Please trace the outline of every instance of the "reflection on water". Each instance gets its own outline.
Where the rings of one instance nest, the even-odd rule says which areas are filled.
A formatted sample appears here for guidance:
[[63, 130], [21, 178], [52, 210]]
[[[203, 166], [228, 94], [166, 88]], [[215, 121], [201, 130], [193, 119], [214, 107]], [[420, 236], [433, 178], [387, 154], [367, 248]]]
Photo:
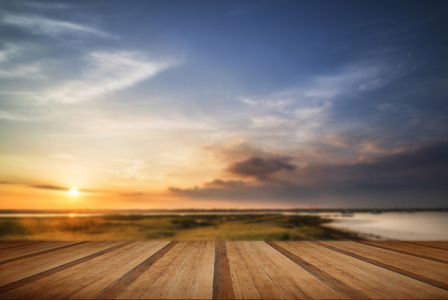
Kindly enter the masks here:
[[364, 234], [377, 236], [382, 239], [409, 240], [448, 240], [448, 212], [427, 212], [401, 213], [391, 212], [389, 213], [376, 214], [368, 213], [355, 213], [352, 217], [335, 216], [330, 217], [335, 221], [327, 225], [327, 226], [354, 231]]

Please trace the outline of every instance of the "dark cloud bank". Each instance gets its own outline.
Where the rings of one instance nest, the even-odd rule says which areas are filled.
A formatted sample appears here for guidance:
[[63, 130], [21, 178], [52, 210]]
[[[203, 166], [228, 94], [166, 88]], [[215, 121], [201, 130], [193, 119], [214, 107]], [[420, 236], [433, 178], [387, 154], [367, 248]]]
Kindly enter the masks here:
[[206, 199], [222, 199], [248, 203], [258, 201], [269, 204], [282, 203], [292, 206], [306, 205], [344, 207], [350, 206], [357, 207], [448, 207], [448, 141], [444, 140], [412, 150], [380, 157], [373, 161], [336, 165], [313, 165], [301, 168], [292, 163], [293, 158], [271, 157], [250, 157], [242, 161], [231, 163], [227, 169], [227, 173], [240, 178], [239, 180], [227, 180], [217, 179], [205, 184], [203, 188], [182, 189], [173, 187], [168, 188], [172, 192], [190, 197]]

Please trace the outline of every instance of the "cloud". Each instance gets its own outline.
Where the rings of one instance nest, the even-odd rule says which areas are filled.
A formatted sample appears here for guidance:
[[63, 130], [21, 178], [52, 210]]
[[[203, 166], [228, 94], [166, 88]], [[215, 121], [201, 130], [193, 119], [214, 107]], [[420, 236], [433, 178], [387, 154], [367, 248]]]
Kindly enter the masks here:
[[230, 188], [241, 187], [245, 185], [245, 182], [240, 180], [230, 180], [214, 179], [213, 181], [205, 183], [204, 185], [207, 187], [216, 188]]
[[60, 186], [48, 185], [27, 185], [30, 187], [38, 189], [52, 190], [59, 191], [66, 191], [70, 190], [69, 188]]
[[17, 56], [17, 54], [21, 52], [22, 50], [22, 48], [17, 45], [9, 43], [5, 44], [7, 45], [3, 45], [3, 47], [0, 51], [0, 62], [4, 62], [9, 61], [13, 58]]
[[43, 73], [42, 66], [41, 62], [36, 62], [25, 64], [16, 62], [18, 59], [23, 58], [25, 52], [27, 52], [25, 47], [10, 43], [2, 44], [2, 49], [0, 49], [0, 79], [15, 79], [19, 78], [24, 79], [33, 79], [33, 80], [46, 78]]
[[17, 122], [33, 122], [38, 120], [38, 119], [16, 114], [14, 114], [4, 110], [0, 110], [0, 120], [14, 121]]
[[18, 65], [0, 70], [0, 78], [7, 79], [19, 78], [26, 79], [33, 79], [33, 80], [46, 78], [45, 77], [42, 73], [42, 68], [40, 64], [41, 63], [31, 63], [33, 64], [25, 65]]
[[369, 92], [383, 87], [406, 74], [404, 66], [398, 63], [394, 64], [386, 61], [365, 61], [348, 65], [333, 73], [313, 77], [288, 88], [267, 95], [239, 97], [241, 101], [250, 107], [249, 118], [251, 123], [250, 128], [254, 131], [262, 131], [265, 137], [270, 136], [272, 140], [281, 136], [287, 136], [302, 144], [311, 142], [320, 136], [334, 132], [337, 128], [326, 125], [332, 121], [332, 112], [337, 111], [340, 100], [349, 99], [355, 99], [363, 96]]
[[161, 72], [178, 64], [179, 63], [172, 60], [151, 60], [147, 58], [140, 52], [122, 51], [117, 51], [113, 52], [95, 52], [91, 53], [85, 58], [89, 65], [88, 71], [84, 73], [81, 79], [61, 83], [58, 87], [45, 91], [42, 100], [48, 100], [61, 103], [73, 103], [91, 100], [132, 86], [146, 79], [154, 76]]
[[285, 109], [293, 107], [300, 108], [304, 105], [305, 109], [311, 105], [323, 104], [341, 97], [352, 97], [366, 91], [380, 88], [402, 76], [406, 73], [403, 66], [399, 65], [394, 65], [387, 62], [370, 61], [368, 62], [360, 62], [349, 65], [332, 74], [316, 76], [308, 80], [299, 83], [294, 86], [266, 96], [258, 97], [241, 97], [240, 100], [248, 105], [256, 107], [263, 107], [270, 110], [273, 109], [280, 111], [286, 112]]
[[0, 21], [4, 24], [19, 27], [33, 34], [40, 35], [44, 35], [52, 37], [67, 36], [72, 36], [76, 35], [81, 36], [86, 36], [106, 38], [114, 38], [114, 36], [108, 33], [95, 28], [70, 22], [51, 19], [36, 15], [22, 15], [7, 13], [9, 14], [4, 14], [0, 17]]
[[416, 207], [435, 206], [446, 206], [446, 198], [448, 194], [448, 140], [442, 140], [437, 142], [424, 145], [418, 148], [392, 154], [384, 155], [368, 162], [361, 162], [329, 165], [319, 164], [303, 167], [297, 167], [284, 161], [273, 163], [271, 159], [250, 158], [246, 161], [230, 164], [229, 168], [238, 166], [237, 172], [233, 175], [249, 177], [269, 176], [283, 170], [289, 171], [286, 180], [259, 180], [250, 184], [238, 185], [219, 184], [219, 180], [205, 183], [203, 187], [184, 188], [170, 187], [170, 192], [193, 199], [216, 200], [225, 200], [235, 202], [252, 202], [285, 205], [309, 205], [310, 201], [327, 207], [331, 205], [363, 205], [367, 207], [374, 207], [380, 205], [387, 207], [396, 207], [398, 203], [405, 201]]
[[290, 171], [295, 170], [296, 166], [287, 162], [291, 160], [291, 158], [271, 158], [251, 157], [246, 160], [234, 163], [230, 165], [227, 169], [228, 172], [235, 175], [246, 177], [254, 177], [258, 179], [266, 179], [273, 174], [283, 170]]

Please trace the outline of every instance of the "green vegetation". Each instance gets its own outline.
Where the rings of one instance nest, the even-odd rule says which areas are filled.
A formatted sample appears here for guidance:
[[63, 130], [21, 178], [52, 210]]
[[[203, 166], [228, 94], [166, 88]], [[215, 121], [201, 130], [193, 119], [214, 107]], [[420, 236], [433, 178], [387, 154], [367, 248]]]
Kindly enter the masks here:
[[159, 215], [155, 216], [139, 215], [109, 215], [98, 217], [61, 217], [43, 218], [35, 217], [13, 218], [0, 218], [0, 239], [5, 240], [143, 240], [147, 239], [170, 240], [316, 240], [352, 239], [357, 238], [320, 225], [329, 221], [315, 216], [295, 216], [264, 214], [257, 214], [211, 215]]

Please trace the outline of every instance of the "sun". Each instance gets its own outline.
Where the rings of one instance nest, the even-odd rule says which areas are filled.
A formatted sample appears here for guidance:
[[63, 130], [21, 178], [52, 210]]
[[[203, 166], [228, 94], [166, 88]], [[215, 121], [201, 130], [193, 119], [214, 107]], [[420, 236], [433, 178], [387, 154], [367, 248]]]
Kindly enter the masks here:
[[79, 193], [78, 189], [74, 188], [71, 188], [69, 192], [70, 196], [78, 196], [79, 194]]

